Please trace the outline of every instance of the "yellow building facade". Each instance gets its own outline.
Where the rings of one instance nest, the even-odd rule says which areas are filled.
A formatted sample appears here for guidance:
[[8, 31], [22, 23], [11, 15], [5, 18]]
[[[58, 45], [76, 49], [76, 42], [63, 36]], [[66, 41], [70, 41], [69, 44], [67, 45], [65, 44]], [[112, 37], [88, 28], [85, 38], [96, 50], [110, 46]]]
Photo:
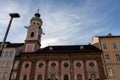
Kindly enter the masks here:
[[112, 36], [112, 34], [110, 33], [106, 36], [97, 36], [93, 37], [92, 42], [91, 44], [97, 47], [104, 52], [103, 53], [101, 56], [103, 60], [103, 64], [106, 77], [107, 80], [120, 80], [120, 36]]

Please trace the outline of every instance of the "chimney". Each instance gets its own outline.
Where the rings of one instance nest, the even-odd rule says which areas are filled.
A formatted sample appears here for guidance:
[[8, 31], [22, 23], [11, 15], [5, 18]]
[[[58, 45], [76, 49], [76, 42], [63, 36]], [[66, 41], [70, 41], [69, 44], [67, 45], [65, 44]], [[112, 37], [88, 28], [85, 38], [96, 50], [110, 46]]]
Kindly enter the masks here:
[[107, 36], [109, 37], [112, 37], [112, 34], [110, 33], [109, 32]]

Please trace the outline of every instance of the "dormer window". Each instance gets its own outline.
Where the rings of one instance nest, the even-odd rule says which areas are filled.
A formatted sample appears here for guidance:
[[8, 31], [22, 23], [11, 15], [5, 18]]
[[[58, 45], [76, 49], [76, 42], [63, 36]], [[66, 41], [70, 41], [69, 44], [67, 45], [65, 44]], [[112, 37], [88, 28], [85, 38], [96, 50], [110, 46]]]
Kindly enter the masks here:
[[31, 35], [31, 37], [34, 37], [34, 32], [32, 32]]
[[53, 50], [53, 47], [49, 47], [49, 50]]
[[84, 46], [80, 46], [80, 50], [83, 50], [84, 48]]

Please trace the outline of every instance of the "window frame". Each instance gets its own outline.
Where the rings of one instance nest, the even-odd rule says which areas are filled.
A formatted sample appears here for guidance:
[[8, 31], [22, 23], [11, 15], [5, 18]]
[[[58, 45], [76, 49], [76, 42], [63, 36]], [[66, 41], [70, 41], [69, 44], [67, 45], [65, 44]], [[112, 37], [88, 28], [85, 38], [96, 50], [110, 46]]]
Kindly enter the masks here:
[[9, 51], [5, 51], [4, 53], [4, 57], [8, 57], [8, 55]]
[[103, 43], [102, 45], [103, 49], [108, 49], [108, 47], [106, 43]]
[[12, 57], [13, 55], [13, 51], [10, 51], [9, 53], [9, 57]]
[[35, 34], [34, 32], [31, 32], [30, 37], [33, 38]]
[[109, 54], [105, 54], [105, 59], [106, 61], [110, 61], [110, 55]]
[[117, 44], [116, 43], [112, 43], [112, 47], [113, 49], [117, 49]]
[[40, 74], [37, 75], [37, 80], [42, 80], [42, 77], [44, 77]]
[[27, 77], [26, 73], [24, 76], [23, 74], [23, 80], [27, 80], [28, 75]]
[[83, 80], [83, 78], [82, 74], [77, 74], [76, 76], [76, 80], [80, 80], [78, 78], [80, 75], [81, 80]]
[[[65, 80], [69, 80], [69, 76], [70, 75], [66, 74], [63, 76], [63, 80]], [[67, 79], [66, 78], [67, 76]]]
[[120, 62], [120, 54], [115, 54], [116, 60], [118, 62]]

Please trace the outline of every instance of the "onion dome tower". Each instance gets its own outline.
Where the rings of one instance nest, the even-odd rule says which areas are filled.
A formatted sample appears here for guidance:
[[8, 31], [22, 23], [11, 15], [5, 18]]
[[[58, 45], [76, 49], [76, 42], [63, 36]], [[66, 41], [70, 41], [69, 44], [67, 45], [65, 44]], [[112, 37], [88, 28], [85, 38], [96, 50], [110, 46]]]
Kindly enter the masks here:
[[30, 21], [30, 24], [27, 28], [27, 34], [25, 42], [25, 52], [34, 52], [40, 48], [41, 44], [41, 36], [43, 33], [43, 32], [41, 27], [43, 23], [41, 18], [40, 17], [41, 15], [39, 13], [39, 9], [37, 13], [35, 13], [35, 17], [32, 17]]

